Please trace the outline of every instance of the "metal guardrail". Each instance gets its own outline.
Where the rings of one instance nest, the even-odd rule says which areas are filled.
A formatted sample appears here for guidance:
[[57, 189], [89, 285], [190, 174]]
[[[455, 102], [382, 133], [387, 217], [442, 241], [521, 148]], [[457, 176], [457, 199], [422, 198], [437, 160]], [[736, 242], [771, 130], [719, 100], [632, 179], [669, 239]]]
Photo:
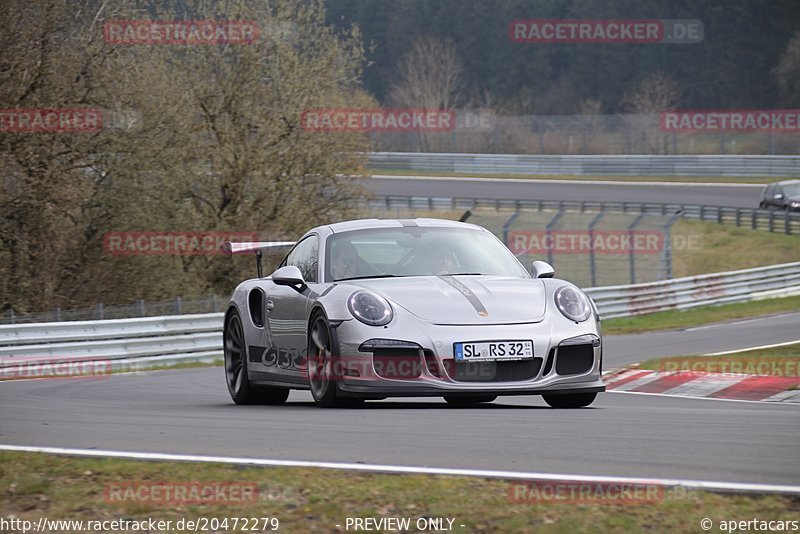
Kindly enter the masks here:
[[694, 276], [656, 282], [619, 286], [589, 288], [585, 290], [596, 303], [602, 318], [624, 317], [674, 309], [685, 309], [702, 306], [741, 302], [778, 296], [800, 295], [800, 262], [758, 268]]
[[371, 152], [368, 156], [368, 168], [375, 170], [397, 170], [475, 174], [566, 175], [644, 176], [711, 176], [750, 177], [800, 177], [800, 156], [742, 155], [540, 155], [394, 152]]
[[762, 209], [696, 205], [622, 202], [527, 200], [511, 199], [483, 199], [448, 197], [387, 196], [370, 199], [369, 204], [371, 208], [422, 210], [462, 210], [487, 209], [520, 211], [525, 210], [569, 210], [583, 212], [595, 212], [600, 211], [622, 213], [668, 216], [676, 215], [686, 219], [706, 221], [752, 229], [792, 235], [800, 235], [800, 213]]
[[[182, 361], [208, 361], [222, 356], [222, 313], [80, 322], [9, 325], [0, 326], [0, 376], [18, 373], [21, 362], [41, 358], [47, 361], [63, 359], [96, 360], [119, 362], [133, 359], [162, 363], [174, 363]], [[587, 293], [595, 300], [602, 318], [622, 317], [672, 309], [685, 309], [700, 306], [744, 301], [800, 293], [800, 262], [751, 269], [702, 275], [659, 282], [621, 286], [588, 288]]]

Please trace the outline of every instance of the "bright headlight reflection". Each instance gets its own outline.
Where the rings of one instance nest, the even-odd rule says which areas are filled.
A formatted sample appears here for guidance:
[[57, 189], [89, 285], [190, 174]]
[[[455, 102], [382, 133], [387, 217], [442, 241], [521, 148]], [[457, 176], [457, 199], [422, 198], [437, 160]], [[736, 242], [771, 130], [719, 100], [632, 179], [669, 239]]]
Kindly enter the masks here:
[[571, 286], [564, 286], [555, 291], [554, 298], [557, 307], [562, 314], [569, 319], [577, 322], [581, 322], [587, 320], [591, 316], [592, 308], [588, 298], [582, 292]]
[[382, 326], [389, 323], [394, 315], [391, 307], [387, 300], [380, 296], [371, 292], [365, 291], [357, 291], [350, 296], [348, 300], [348, 307], [351, 313], [360, 321], [368, 325], [375, 326]]

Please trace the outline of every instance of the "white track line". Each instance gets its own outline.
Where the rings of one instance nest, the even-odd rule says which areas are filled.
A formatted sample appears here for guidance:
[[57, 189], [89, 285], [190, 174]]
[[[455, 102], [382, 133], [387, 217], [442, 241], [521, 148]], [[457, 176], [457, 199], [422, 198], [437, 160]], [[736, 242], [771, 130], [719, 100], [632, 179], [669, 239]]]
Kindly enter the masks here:
[[800, 343], [800, 339], [797, 340], [772, 344], [758, 346], [740, 349], [718, 352], [706, 354], [702, 356], [716, 356], [739, 353], [744, 352], [755, 350], [759, 350], [791, 345]]
[[488, 182], [497, 183], [501, 182], [508, 183], [544, 183], [548, 184], [609, 185], [665, 186], [714, 187], [737, 187], [764, 188], [768, 184], [744, 183], [685, 182], [660, 182], [605, 180], [549, 179], [472, 177], [434, 176], [384, 175], [372, 174], [371, 179], [422, 180], [435, 181], [433, 180]]
[[301, 467], [403, 474], [417, 474], [534, 480], [547, 480], [569, 482], [586, 482], [632, 484], [658, 484], [666, 486], [680, 486], [702, 490], [748, 492], [759, 492], [800, 494], [800, 486], [767, 484], [722, 482], [676, 479], [578, 475], [528, 472], [404, 466], [390, 465], [264, 459], [176, 454], [131, 452], [103, 450], [5, 445], [0, 445], [0, 450], [23, 452], [33, 452], [86, 457], [106, 457], [143, 460], [191, 462], [205, 462], [260, 466], [283, 467]]

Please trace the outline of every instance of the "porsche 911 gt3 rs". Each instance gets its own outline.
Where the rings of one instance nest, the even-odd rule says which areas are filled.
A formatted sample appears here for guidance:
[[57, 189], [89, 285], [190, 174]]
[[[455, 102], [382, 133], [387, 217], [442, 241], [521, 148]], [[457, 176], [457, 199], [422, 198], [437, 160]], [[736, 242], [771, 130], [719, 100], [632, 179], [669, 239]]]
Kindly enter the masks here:
[[[292, 247], [274, 274], [258, 277], [241, 283], [235, 290], [224, 317], [224, 363], [228, 391], [236, 404], [283, 404], [291, 389], [309, 389], [317, 406], [325, 407], [359, 404], [365, 400], [402, 396], [440, 396], [452, 404], [479, 404], [504, 395], [541, 395], [550, 406], [568, 408], [587, 407], [604, 388], [601, 376], [602, 342], [597, 310], [590, 298], [573, 284], [554, 278], [553, 268], [545, 262], [533, 262], [530, 275], [506, 246], [488, 230], [472, 224], [434, 219], [392, 220], [370, 219], [323, 225], [306, 232]], [[230, 253], [261, 252], [275, 243], [228, 243]]]

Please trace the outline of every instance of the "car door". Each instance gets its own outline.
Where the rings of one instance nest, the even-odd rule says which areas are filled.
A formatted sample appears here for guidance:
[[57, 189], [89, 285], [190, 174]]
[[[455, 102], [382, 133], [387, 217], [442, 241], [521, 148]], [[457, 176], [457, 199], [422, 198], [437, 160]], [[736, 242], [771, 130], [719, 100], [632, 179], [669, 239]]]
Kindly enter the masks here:
[[781, 186], [776, 186], [774, 191], [773, 200], [773, 204], [777, 207], [781, 209], [785, 208], [786, 200], [784, 191]]
[[299, 268], [307, 285], [301, 290], [295, 287], [272, 284], [266, 295], [266, 316], [267, 344], [270, 348], [269, 357], [265, 359], [265, 365], [271, 367], [268, 372], [279, 375], [283, 378], [305, 383], [305, 366], [307, 347], [307, 327], [308, 313], [311, 303], [310, 296], [318, 282], [318, 269], [319, 237], [313, 233], [297, 243], [280, 266], [294, 265]]
[[762, 194], [761, 207], [767, 208], [771, 205], [772, 199], [774, 193], [775, 185], [768, 185], [764, 190]]

